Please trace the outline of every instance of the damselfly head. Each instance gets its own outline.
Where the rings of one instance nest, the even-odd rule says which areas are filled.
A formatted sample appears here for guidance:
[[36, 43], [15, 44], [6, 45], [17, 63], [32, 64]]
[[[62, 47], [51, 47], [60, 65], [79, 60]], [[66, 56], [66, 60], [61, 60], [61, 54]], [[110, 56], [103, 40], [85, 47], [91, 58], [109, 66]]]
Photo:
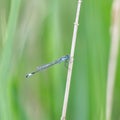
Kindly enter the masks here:
[[61, 61], [65, 61], [70, 59], [70, 56], [68, 55], [61, 57]]

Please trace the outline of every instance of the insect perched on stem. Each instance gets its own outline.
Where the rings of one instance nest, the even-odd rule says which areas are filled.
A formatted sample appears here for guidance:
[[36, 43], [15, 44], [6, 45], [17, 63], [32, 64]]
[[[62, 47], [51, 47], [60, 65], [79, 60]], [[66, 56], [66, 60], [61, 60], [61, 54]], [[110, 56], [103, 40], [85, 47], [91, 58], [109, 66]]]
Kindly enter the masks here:
[[44, 70], [56, 64], [67, 61], [71, 58], [70, 57], [69, 55], [64, 55], [66, 56], [63, 56], [55, 61], [49, 63], [41, 66], [38, 66], [36, 70], [32, 72], [27, 74], [26, 77], [27, 78], [28, 78], [33, 75], [40, 71]]

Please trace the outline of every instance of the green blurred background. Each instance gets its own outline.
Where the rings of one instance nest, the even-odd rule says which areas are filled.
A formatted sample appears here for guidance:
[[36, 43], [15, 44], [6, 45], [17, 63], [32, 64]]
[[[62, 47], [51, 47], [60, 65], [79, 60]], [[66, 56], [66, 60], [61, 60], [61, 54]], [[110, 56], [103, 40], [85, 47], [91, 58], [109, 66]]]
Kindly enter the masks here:
[[[73, 0], [0, 0], [0, 120], [59, 120], [61, 116], [65, 87], [66, 82], [67, 70], [64, 66], [64, 63], [55, 66], [47, 70], [41, 72], [33, 76], [29, 79], [25, 78], [26, 73], [33, 71], [38, 66], [52, 61], [62, 56], [70, 53], [71, 41], [73, 29], [73, 25], [75, 18], [77, 5], [77, 1]], [[105, 120], [105, 112], [106, 84], [108, 60], [109, 55], [110, 43], [110, 34], [111, 12], [112, 0], [84, 0], [82, 1], [79, 25], [76, 48], [70, 93], [67, 115], [67, 120]], [[120, 80], [120, 53], [117, 67], [116, 80], [114, 95], [112, 115], [112, 120], [120, 120]]]

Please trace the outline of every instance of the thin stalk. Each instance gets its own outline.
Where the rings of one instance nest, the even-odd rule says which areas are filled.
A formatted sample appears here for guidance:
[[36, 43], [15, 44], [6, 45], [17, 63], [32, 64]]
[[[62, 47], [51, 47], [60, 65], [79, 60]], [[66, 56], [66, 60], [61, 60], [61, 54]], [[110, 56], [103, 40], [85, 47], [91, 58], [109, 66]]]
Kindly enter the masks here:
[[75, 23], [74, 24], [74, 28], [72, 40], [71, 51], [70, 55], [70, 59], [68, 67], [68, 71], [66, 85], [65, 93], [64, 97], [63, 110], [62, 111], [61, 120], [65, 120], [66, 119], [66, 115], [68, 100], [70, 88], [71, 78], [73, 65], [74, 55], [75, 48], [76, 42], [77, 32], [78, 28], [78, 24], [80, 11], [81, 4], [81, 0], [78, 0], [78, 5], [76, 15]]
[[115, 0], [113, 1], [112, 12], [112, 18], [113, 22], [112, 20], [111, 35], [111, 43], [110, 54], [108, 68], [107, 86], [106, 97], [107, 95], [106, 102], [106, 120], [111, 120], [111, 118], [112, 104], [113, 98], [114, 86], [116, 74], [116, 69], [118, 54], [119, 47], [119, 43], [120, 37], [119, 39], [120, 27], [119, 29], [120, 25], [120, 2], [119, 0]]

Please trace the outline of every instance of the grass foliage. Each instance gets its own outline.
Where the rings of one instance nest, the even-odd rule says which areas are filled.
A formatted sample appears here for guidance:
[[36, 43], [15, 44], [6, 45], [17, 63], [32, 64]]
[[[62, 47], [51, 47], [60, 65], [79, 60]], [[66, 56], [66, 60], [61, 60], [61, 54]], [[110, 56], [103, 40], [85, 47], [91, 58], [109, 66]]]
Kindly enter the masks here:
[[[61, 116], [62, 107], [65, 87], [67, 70], [64, 66], [64, 64], [60, 64], [53, 67], [40, 73], [35, 75], [29, 79], [25, 78], [26, 73], [34, 70], [36, 66], [49, 62], [69, 53], [70, 51], [73, 28], [77, 3], [76, 1], [54, 0], [0, 0], [0, 120], [59, 120]], [[81, 7], [79, 26], [76, 49], [75, 54], [74, 64], [71, 87], [68, 109], [67, 114], [67, 120], [105, 120], [105, 116], [106, 82], [107, 74], [108, 60], [110, 45], [110, 32], [111, 14], [111, 10], [112, 0], [101, 0], [97, 1], [93, 0], [83, 0]], [[114, 93], [113, 107], [112, 116], [112, 120], [119, 120], [120, 116], [119, 114], [120, 110], [119, 103], [120, 105], [120, 96], [118, 91], [120, 90], [120, 73], [120, 60], [118, 60], [118, 64], [116, 76], [116, 81]]]

